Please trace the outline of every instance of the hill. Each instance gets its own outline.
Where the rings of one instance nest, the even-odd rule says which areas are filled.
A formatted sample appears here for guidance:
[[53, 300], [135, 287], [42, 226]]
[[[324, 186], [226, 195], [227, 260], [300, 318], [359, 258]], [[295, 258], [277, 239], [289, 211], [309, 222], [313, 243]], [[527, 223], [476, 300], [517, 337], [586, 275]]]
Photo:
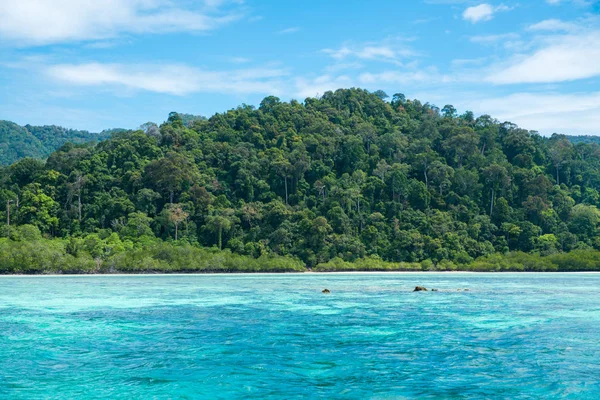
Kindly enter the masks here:
[[64, 128], [56, 126], [35, 126], [27, 125], [23, 127], [9, 121], [0, 121], [0, 165], [9, 165], [20, 159], [28, 157], [44, 159], [54, 151], [67, 142], [80, 143], [92, 142], [106, 139], [111, 135], [107, 132], [103, 132], [98, 134]]
[[[162, 241], [223, 249], [253, 258], [274, 255], [297, 258], [310, 267], [348, 269], [348, 263], [364, 259], [411, 263], [422, 262], [450, 269], [479, 260], [490, 260], [498, 254], [519, 252], [558, 257], [563, 252], [600, 250], [600, 147], [596, 144], [574, 143], [560, 134], [547, 138], [486, 115], [476, 118], [469, 111], [459, 116], [450, 104], [441, 109], [397, 94], [387, 103], [384, 94], [357, 89], [327, 92], [321, 97], [287, 103], [267, 96], [258, 107], [244, 106], [186, 124], [176, 112], [158, 128], [148, 124], [146, 131], [121, 132], [93, 146], [65, 145], [49, 156], [47, 162], [24, 159], [1, 171], [0, 205], [11, 199], [13, 225], [33, 226], [48, 237], [66, 238], [71, 254], [89, 254], [100, 262], [128, 249], [147, 249]], [[493, 261], [513, 263], [516, 268], [537, 265], [520, 256]], [[163, 252], [161, 262], [173, 261]], [[150, 252], [138, 251], [139, 258]]]
[[600, 144], [600, 136], [584, 135], [580, 135], [578, 136], [566, 136], [568, 140], [575, 144], [583, 143], [590, 144]]

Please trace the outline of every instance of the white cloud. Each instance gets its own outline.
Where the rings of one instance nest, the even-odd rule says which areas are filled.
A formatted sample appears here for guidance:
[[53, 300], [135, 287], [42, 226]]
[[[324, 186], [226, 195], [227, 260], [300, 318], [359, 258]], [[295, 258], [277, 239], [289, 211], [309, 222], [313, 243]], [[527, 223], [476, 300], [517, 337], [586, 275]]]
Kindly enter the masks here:
[[403, 38], [401, 39], [390, 39], [379, 42], [372, 42], [360, 44], [345, 44], [337, 49], [325, 49], [321, 51], [327, 54], [335, 60], [340, 61], [350, 58], [388, 62], [399, 64], [402, 58], [414, 57], [418, 55], [415, 51], [408, 47], [405, 43], [412, 38]]
[[370, 86], [377, 85], [381, 86], [386, 84], [405, 85], [413, 83], [427, 84], [444, 82], [450, 79], [441, 75], [434, 69], [430, 68], [411, 71], [386, 71], [378, 73], [364, 73], [359, 76], [359, 81], [362, 85], [366, 85]]
[[284, 29], [283, 29], [277, 32], [279, 34], [290, 34], [298, 32], [301, 29], [298, 27], [292, 27]]
[[70, 64], [55, 65], [48, 68], [45, 72], [52, 78], [72, 85], [147, 91], [175, 95], [183, 95], [201, 92], [224, 93], [247, 93], [280, 94], [282, 85], [280, 79], [288, 74], [283, 69], [259, 68], [228, 71], [206, 71], [183, 65], [143, 66], [116, 64], [89, 63], [76, 65]]
[[565, 35], [551, 38], [542, 48], [530, 55], [516, 57], [509, 66], [497, 67], [493, 73], [489, 74], [486, 80], [496, 84], [533, 83], [548, 83], [570, 81], [589, 78], [600, 75], [600, 31], [593, 31], [585, 34], [571, 35]]
[[366, 46], [359, 48], [352, 48], [345, 46], [343, 46], [337, 50], [329, 49], [322, 50], [333, 58], [340, 60], [352, 56], [361, 59], [395, 59], [397, 55], [395, 50], [387, 46]]
[[512, 8], [502, 5], [495, 7], [486, 3], [484, 3], [479, 5], [466, 8], [462, 15], [464, 20], [474, 23], [491, 20], [496, 12], [504, 11], [508, 11]]
[[0, 38], [21, 44], [34, 44], [39, 45], [75, 41], [107, 39], [126, 33], [154, 33], [187, 31], [198, 32], [209, 31], [241, 17], [234, 11], [219, 11], [218, 7], [224, 6], [228, 3], [239, 5], [240, 1], [208, 0], [200, 2], [192, 9], [177, 5], [177, 0], [0, 0]]
[[232, 63], [238, 64], [242, 64], [247, 63], [251, 61], [251, 59], [244, 57], [233, 57], [228, 60]]
[[570, 31], [575, 30], [579, 27], [576, 24], [562, 21], [557, 19], [547, 19], [532, 25], [528, 27], [528, 30], [535, 31]]
[[572, 3], [578, 6], [583, 6], [581, 7], [589, 6], [598, 1], [596, 0], [546, 0], [546, 3], [556, 6], [561, 4], [568, 3]]
[[465, 110], [471, 110], [477, 115], [488, 114], [502, 122], [507, 121], [515, 123], [524, 129], [535, 130], [545, 135], [549, 135], [553, 133], [572, 134], [593, 134], [600, 135], [600, 92], [562, 94], [564, 93], [546, 92], [535, 93], [521, 92], [499, 97], [482, 96], [480, 92], [462, 92], [454, 90], [441, 89], [430, 92], [406, 93], [410, 96], [439, 105], [452, 104], [461, 112]]
[[503, 121], [511, 121], [526, 129], [537, 130], [545, 134], [557, 133], [572, 134], [600, 134], [600, 91], [590, 93], [574, 93], [570, 94], [548, 93], [517, 93], [506, 97], [482, 99], [477, 101], [478, 112], [487, 113]]
[[493, 16], [494, 10], [492, 6], [488, 4], [480, 4], [480, 5], [467, 8], [463, 13], [463, 19], [475, 23], [482, 21], [490, 20]]
[[485, 57], [480, 57], [482, 58], [464, 59], [455, 59], [451, 61], [451, 64], [456, 67], [462, 67], [474, 65], [477, 66], [481, 65], [488, 59]]
[[476, 43], [492, 43], [502, 41], [515, 40], [519, 38], [519, 35], [515, 33], [506, 33], [508, 34], [485, 35], [474, 36], [469, 38], [470, 41]]
[[353, 81], [350, 77], [344, 75], [336, 77], [326, 74], [313, 79], [301, 78], [296, 79], [295, 87], [296, 85], [296, 96], [300, 98], [317, 97], [321, 95], [327, 91], [334, 90], [341, 88], [346, 88], [354, 86]]

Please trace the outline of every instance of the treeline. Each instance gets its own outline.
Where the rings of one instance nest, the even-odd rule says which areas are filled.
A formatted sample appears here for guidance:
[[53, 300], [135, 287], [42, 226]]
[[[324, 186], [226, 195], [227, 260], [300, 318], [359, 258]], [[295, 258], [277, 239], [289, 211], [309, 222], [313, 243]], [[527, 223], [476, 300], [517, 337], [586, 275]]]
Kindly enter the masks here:
[[[556, 261], [562, 253], [582, 251], [589, 255], [600, 248], [600, 146], [594, 143], [573, 143], [565, 136], [557, 135], [547, 138], [486, 115], [476, 118], [470, 111], [459, 115], [451, 104], [441, 108], [396, 94], [390, 99], [383, 93], [352, 89], [326, 93], [321, 97], [286, 103], [275, 97], [266, 97], [257, 108], [245, 105], [203, 120], [172, 113], [164, 124], [145, 123], [139, 130], [113, 133], [111, 138], [97, 144], [65, 144], [44, 161], [26, 158], [0, 170], [0, 218], [14, 227], [33, 225], [46, 237], [76, 245], [87, 242], [81, 253], [68, 252], [70, 256], [102, 261], [107, 267], [121, 258], [143, 256], [136, 249], [152, 252], [168, 241], [170, 249], [192, 248], [201, 258], [215, 250], [227, 250], [232, 258], [244, 256], [246, 260], [280, 257], [299, 260], [308, 268], [394, 268], [423, 269], [468, 266], [491, 269], [505, 259], [499, 270], [514, 269], [527, 255]], [[107, 250], [119, 241], [125, 250], [118, 256]]]
[[182, 243], [177, 244], [167, 243], [159, 240], [140, 242], [134, 245], [131, 241], [122, 242], [116, 233], [106, 237], [102, 235], [91, 235], [84, 238], [52, 239], [44, 239], [36, 227], [29, 225], [10, 230], [9, 238], [0, 239], [0, 274], [100, 274], [123, 273], [220, 273], [243, 272], [253, 273], [262, 272], [302, 272], [306, 270], [303, 263], [298, 260], [274, 255], [267, 255], [257, 258], [234, 254], [229, 251], [220, 251], [216, 249], [206, 249]]
[[[158, 240], [133, 243], [129, 241], [124, 242], [115, 234], [105, 237], [95, 235], [84, 238], [54, 239], [45, 239], [35, 226], [25, 225], [9, 231], [8, 238], [0, 239], [0, 274], [111, 274], [128, 273], [132, 274], [147, 273], [296, 273], [309, 271], [299, 259], [272, 255], [264, 255], [258, 258], [235, 254], [228, 250], [208, 249], [184, 243], [169, 243]], [[600, 271], [600, 250], [576, 250], [569, 253], [561, 253], [545, 256], [520, 252], [484, 256], [466, 264], [459, 264], [446, 260], [435, 263], [429, 259], [421, 262], [386, 262], [375, 256], [349, 262], [337, 257], [314, 267], [312, 272], [405, 272], [463, 271], [482, 272], [567, 272]]]
[[600, 271], [600, 251], [590, 249], [586, 250], [577, 250], [567, 253], [561, 253], [545, 256], [520, 252], [513, 252], [502, 254], [498, 253], [488, 256], [481, 257], [468, 263], [461, 264], [446, 260], [435, 263], [430, 260], [425, 260], [419, 263], [411, 263], [401, 262], [397, 263], [384, 261], [376, 257], [362, 259], [351, 262], [344, 261], [339, 258], [333, 259], [326, 263], [320, 264], [314, 268], [314, 272], [342, 272], [365, 271], [395, 272], [413, 271], [431, 272], [440, 271], [494, 272], [581, 272]]

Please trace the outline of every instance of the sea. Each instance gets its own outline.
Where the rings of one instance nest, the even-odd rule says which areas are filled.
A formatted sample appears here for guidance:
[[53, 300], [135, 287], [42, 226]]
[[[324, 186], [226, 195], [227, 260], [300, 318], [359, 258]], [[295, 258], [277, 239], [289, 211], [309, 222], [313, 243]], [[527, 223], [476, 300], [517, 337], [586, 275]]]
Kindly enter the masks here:
[[[600, 399], [600, 274], [554, 273], [370, 273], [328, 274], [307, 273], [301, 274], [56, 276], [0, 276], [0, 399], [452, 399]], [[429, 291], [413, 292], [416, 286], [425, 286]]]

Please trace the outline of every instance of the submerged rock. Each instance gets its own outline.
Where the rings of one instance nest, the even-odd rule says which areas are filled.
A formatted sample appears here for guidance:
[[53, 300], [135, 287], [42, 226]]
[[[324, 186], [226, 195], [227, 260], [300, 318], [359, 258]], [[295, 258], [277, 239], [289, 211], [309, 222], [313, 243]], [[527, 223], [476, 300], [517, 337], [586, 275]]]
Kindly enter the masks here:
[[422, 286], [416, 286], [414, 290], [412, 291], [415, 292], [424, 291], [428, 291], [428, 289]]
[[321, 291], [323, 292], [321, 293], [327, 294], [331, 293], [329, 289], [325, 289]]

